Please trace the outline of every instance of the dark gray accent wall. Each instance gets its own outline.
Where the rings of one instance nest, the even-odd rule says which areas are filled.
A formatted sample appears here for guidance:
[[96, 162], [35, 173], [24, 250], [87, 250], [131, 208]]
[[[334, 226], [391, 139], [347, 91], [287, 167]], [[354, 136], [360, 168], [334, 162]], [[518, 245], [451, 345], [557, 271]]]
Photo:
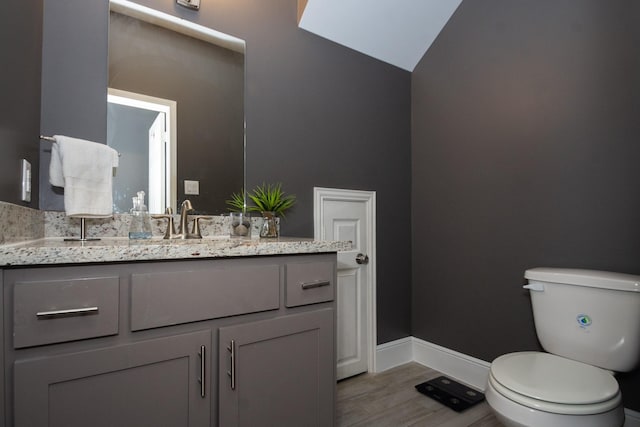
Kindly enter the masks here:
[[[39, 139], [41, 59], [43, 0], [32, 1], [27, 8], [22, 4], [11, 2], [0, 2], [0, 68], [1, 72], [0, 87], [1, 100], [0, 105], [0, 145], [2, 152], [0, 156], [0, 200], [37, 208], [38, 204], [38, 178], [39, 158], [38, 153]], [[25, 159], [32, 164], [32, 202], [26, 203], [21, 201], [21, 159]]]
[[[107, 109], [106, 96], [109, 5], [108, 0], [58, 0], [44, 2], [44, 14], [42, 58], [42, 84], [40, 132], [45, 135], [67, 135], [102, 143], [106, 143], [106, 115]], [[48, 184], [51, 142], [43, 141], [40, 145], [40, 172], [41, 176], [40, 209], [64, 211], [62, 190]]]
[[[528, 293], [521, 288], [525, 269], [539, 266], [589, 268], [640, 274], [640, 195], [637, 172], [640, 155], [640, 9], [636, 2], [585, 0], [550, 2], [515, 2], [504, 0], [489, 0], [481, 2], [464, 1], [412, 75], [412, 153], [413, 273], [412, 334], [417, 337], [489, 361], [506, 352], [538, 349]], [[640, 410], [640, 373], [620, 375], [625, 407]]]
[[[411, 251], [410, 228], [410, 154], [411, 76], [408, 72], [376, 60], [299, 29], [297, 25], [297, 0], [212, 0], [204, 2], [199, 13], [176, 5], [173, 0], [137, 0], [138, 3], [197, 22], [246, 40], [246, 106], [247, 182], [250, 188], [263, 182], [282, 182], [286, 191], [297, 195], [298, 203], [282, 224], [282, 234], [289, 236], [313, 237], [313, 186], [377, 190], [377, 289], [378, 339], [380, 343], [407, 336], [410, 331]], [[50, 99], [43, 109], [43, 130], [48, 115], [46, 131], [70, 134], [102, 142], [106, 140], [106, 102], [93, 94], [106, 94], [106, 80], [107, 0], [68, 0], [59, 2], [68, 7], [45, 18], [45, 35], [48, 25], [77, 29], [76, 39], [70, 44], [77, 53], [94, 48], [93, 57], [84, 59], [77, 54], [43, 70], [49, 76], [47, 93], [61, 93], [66, 105], [54, 105]], [[77, 83], [65, 77], [65, 66], [84, 70]], [[61, 40], [51, 48], [53, 57], [56, 49], [67, 52]], [[64, 108], [56, 114], [65, 116], [56, 120], [52, 108]], [[72, 111], [75, 105], [82, 105], [82, 112]], [[45, 199], [41, 205], [52, 208]]]
[[410, 283], [411, 279], [410, 246], [410, 93], [411, 75], [407, 72], [335, 44], [298, 28], [296, 24], [296, 2], [289, 0], [240, 0], [232, 3], [219, 1], [230, 14], [220, 16], [220, 30], [239, 35], [247, 41], [247, 180], [249, 188], [263, 182], [282, 182], [286, 191], [297, 195], [298, 203], [280, 226], [284, 235], [313, 237], [313, 186], [375, 190], [377, 195], [377, 325], [378, 344], [408, 336], [410, 328]]

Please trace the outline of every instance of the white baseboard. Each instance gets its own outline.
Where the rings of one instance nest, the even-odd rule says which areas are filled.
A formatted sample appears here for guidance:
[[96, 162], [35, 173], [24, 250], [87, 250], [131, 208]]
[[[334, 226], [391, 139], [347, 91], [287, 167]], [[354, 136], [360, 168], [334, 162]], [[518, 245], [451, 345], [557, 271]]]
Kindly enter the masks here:
[[413, 361], [413, 337], [408, 337], [386, 343], [377, 346], [375, 360], [376, 365], [374, 372], [381, 372], [400, 365]]
[[490, 363], [455, 351], [417, 338], [413, 338], [413, 360], [423, 365], [434, 369], [459, 381], [479, 390], [484, 391], [488, 379]]
[[625, 422], [624, 427], [640, 427], [640, 412], [634, 411], [630, 409], [626, 408], [625, 409]]
[[[450, 349], [413, 337], [407, 337], [377, 346], [375, 372], [380, 372], [413, 361], [440, 372], [479, 390], [484, 390], [486, 385], [489, 371], [490, 363]], [[640, 413], [629, 409], [625, 409], [625, 415], [626, 419], [624, 427], [640, 427]]]

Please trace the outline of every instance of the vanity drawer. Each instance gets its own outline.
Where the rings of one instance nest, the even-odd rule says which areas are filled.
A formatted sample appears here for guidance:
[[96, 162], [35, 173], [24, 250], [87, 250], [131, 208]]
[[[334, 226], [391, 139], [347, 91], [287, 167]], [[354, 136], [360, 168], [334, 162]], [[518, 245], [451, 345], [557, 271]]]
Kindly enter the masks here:
[[14, 307], [13, 325], [14, 349], [118, 334], [119, 290], [119, 277], [95, 277], [70, 280], [60, 280], [25, 282], [16, 282], [13, 293]]
[[290, 263], [286, 265], [286, 307], [292, 307], [334, 300], [335, 284], [335, 264], [332, 262], [305, 262], [303, 263]]
[[212, 268], [199, 270], [158, 273], [131, 274], [131, 330], [133, 331], [256, 312], [280, 309], [280, 267], [276, 264], [250, 267]]

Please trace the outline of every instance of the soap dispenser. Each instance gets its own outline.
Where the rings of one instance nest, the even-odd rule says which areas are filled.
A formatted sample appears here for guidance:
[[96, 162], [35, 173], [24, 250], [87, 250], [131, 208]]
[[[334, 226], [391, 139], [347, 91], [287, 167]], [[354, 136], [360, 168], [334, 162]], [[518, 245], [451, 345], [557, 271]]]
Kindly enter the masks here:
[[152, 237], [151, 224], [150, 217], [146, 206], [144, 202], [145, 191], [139, 191], [136, 196], [132, 198], [133, 203], [133, 207], [131, 210], [131, 221], [129, 231], [129, 239], [148, 239]]

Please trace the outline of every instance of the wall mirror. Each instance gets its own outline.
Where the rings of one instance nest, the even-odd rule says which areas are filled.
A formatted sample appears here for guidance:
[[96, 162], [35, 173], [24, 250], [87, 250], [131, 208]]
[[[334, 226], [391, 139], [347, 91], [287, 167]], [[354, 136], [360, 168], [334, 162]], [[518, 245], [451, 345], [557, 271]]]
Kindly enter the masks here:
[[[131, 199], [140, 190], [145, 191], [151, 213], [162, 213], [166, 207], [178, 208], [184, 199], [190, 199], [198, 214], [220, 214], [227, 211], [225, 203], [232, 193], [244, 189], [245, 174], [244, 83], [245, 45], [244, 41], [176, 17], [124, 0], [110, 0], [109, 59], [109, 83], [107, 129], [107, 143], [121, 153], [120, 164], [114, 178], [114, 212], [127, 212], [131, 207]], [[193, 181], [198, 183], [197, 194], [193, 194]], [[189, 191], [185, 192], [185, 181], [190, 181]]]

